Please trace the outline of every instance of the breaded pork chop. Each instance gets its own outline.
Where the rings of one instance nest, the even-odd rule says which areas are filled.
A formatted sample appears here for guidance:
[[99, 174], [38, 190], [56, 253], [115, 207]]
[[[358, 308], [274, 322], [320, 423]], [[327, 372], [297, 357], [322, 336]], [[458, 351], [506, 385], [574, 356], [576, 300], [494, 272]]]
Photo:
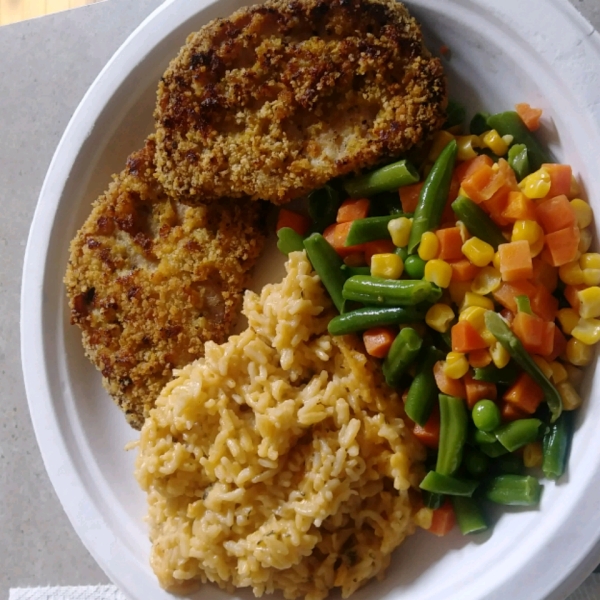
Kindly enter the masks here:
[[162, 388], [172, 377], [172, 369], [182, 367], [202, 355], [205, 341], [225, 342], [236, 319], [250, 270], [262, 249], [265, 237], [263, 225], [264, 203], [225, 200], [209, 205], [186, 206], [165, 195], [153, 175], [154, 140], [151, 136], [143, 149], [129, 156], [125, 170], [114, 179], [107, 192], [94, 203], [92, 212], [71, 244], [69, 264], [65, 278], [72, 322], [81, 327], [86, 354], [103, 375], [104, 386], [124, 412], [129, 423], [139, 429]]
[[155, 116], [157, 132], [157, 176], [169, 194], [192, 197], [198, 194], [205, 200], [227, 196], [246, 196], [282, 204], [324, 184], [329, 179], [375, 165], [385, 159], [403, 153], [443, 124], [447, 99], [445, 79], [440, 61], [432, 57], [424, 46], [420, 28], [403, 5], [393, 0], [269, 0], [264, 4], [240, 9], [227, 19], [217, 19], [188, 37], [186, 44], [171, 63], [160, 82]]

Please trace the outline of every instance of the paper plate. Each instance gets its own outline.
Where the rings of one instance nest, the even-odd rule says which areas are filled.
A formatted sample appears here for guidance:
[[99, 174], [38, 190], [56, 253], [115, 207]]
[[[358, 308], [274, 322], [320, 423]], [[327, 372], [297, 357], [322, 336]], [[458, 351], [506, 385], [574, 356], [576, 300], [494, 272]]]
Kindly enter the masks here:
[[[226, 16], [245, 3], [238, 0], [205, 1], [173, 0], [165, 3], [138, 27], [103, 70], [82, 101], [63, 136], [47, 174], [31, 228], [24, 265], [21, 323], [23, 368], [30, 411], [44, 462], [56, 491], [77, 533], [108, 576], [133, 600], [163, 600], [172, 596], [159, 588], [147, 561], [150, 547], [144, 522], [145, 500], [133, 477], [134, 456], [123, 449], [136, 435], [102, 389], [99, 375], [83, 356], [79, 331], [70, 325], [62, 281], [67, 261], [69, 241], [87, 216], [91, 201], [106, 189], [111, 173], [120, 171], [129, 152], [138, 149], [153, 126], [152, 115], [157, 81], [190, 32], [216, 17]], [[567, 1], [478, 0], [415, 0], [408, 3], [426, 31], [429, 45], [434, 51], [444, 44], [451, 49], [450, 59], [445, 61], [453, 95], [471, 110], [505, 111], [521, 100], [544, 108], [546, 142], [557, 157], [573, 165], [596, 212], [600, 215], [600, 172], [597, 155], [600, 144], [600, 37]], [[548, 482], [538, 511], [505, 510], [488, 537], [462, 537], [457, 533], [440, 540], [422, 531], [409, 539], [396, 552], [384, 582], [373, 582], [352, 596], [356, 599], [423, 600], [562, 599], [584, 579], [600, 559], [600, 434], [600, 377], [591, 366], [583, 391], [586, 403], [579, 412], [568, 473], [557, 485]], [[280, 277], [282, 261], [273, 252], [259, 265], [259, 282]], [[251, 598], [253, 594], [243, 590], [232, 596], [209, 584], [192, 597], [200, 599]]]

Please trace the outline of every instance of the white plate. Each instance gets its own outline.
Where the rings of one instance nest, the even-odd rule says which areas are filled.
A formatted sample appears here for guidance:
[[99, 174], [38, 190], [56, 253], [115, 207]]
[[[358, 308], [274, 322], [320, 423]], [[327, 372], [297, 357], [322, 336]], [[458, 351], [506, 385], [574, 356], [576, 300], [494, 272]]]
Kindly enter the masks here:
[[[31, 228], [24, 268], [21, 321], [23, 369], [31, 414], [41, 452], [54, 487], [77, 533], [108, 576], [133, 600], [161, 600], [172, 596], [160, 590], [148, 565], [149, 544], [144, 523], [145, 501], [132, 476], [134, 456], [123, 451], [124, 444], [135, 437], [100, 385], [100, 376], [84, 357], [78, 329], [69, 325], [62, 280], [68, 254], [68, 243], [89, 212], [90, 202], [106, 188], [111, 173], [120, 171], [128, 154], [139, 147], [151, 128], [156, 85], [169, 60], [176, 55], [187, 34], [216, 16], [225, 16], [243, 4], [243, 0], [200, 1], [172, 0], [160, 7], [132, 34], [95, 81], [71, 120], [48, 171]], [[453, 96], [465, 102], [471, 110], [505, 111], [521, 100], [545, 108], [545, 139], [557, 157], [571, 163], [580, 176], [596, 213], [600, 215], [600, 173], [596, 155], [600, 144], [600, 91], [597, 67], [600, 62], [600, 37], [565, 0], [452, 0], [413, 0], [408, 4], [423, 23], [433, 50], [443, 43], [451, 47], [451, 61], [446, 61]], [[585, 404], [580, 412], [567, 476], [557, 485], [547, 484], [539, 511], [504, 510], [489, 539], [463, 538], [457, 533], [441, 540], [423, 532], [412, 537], [397, 551], [385, 581], [368, 585], [353, 597], [357, 599], [375, 598], [423, 600], [522, 599], [563, 598], [579, 584], [600, 559], [600, 466], [599, 403], [600, 375], [594, 376], [592, 367], [584, 388]], [[213, 586], [206, 586], [193, 598], [214, 599], [232, 597]], [[235, 597], [251, 598], [246, 590]]]

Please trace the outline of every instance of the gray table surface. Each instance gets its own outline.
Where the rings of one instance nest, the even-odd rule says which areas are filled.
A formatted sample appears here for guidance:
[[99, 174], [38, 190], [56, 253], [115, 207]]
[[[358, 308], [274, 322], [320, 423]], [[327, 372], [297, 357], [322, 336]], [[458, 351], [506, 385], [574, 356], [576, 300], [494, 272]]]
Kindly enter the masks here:
[[[60, 137], [80, 99], [105, 63], [126, 37], [162, 0], [110, 0], [91, 6], [0, 28], [0, 297], [0, 385], [3, 418], [0, 428], [0, 600], [7, 598], [9, 588], [45, 585], [76, 585], [106, 583], [107, 579], [80, 542], [62, 510], [44, 469], [30, 422], [22, 379], [19, 350], [19, 300], [22, 264], [29, 227], [44, 176]], [[600, 30], [600, 0], [570, 0], [596, 27]], [[584, 585], [577, 598], [591, 598]]]

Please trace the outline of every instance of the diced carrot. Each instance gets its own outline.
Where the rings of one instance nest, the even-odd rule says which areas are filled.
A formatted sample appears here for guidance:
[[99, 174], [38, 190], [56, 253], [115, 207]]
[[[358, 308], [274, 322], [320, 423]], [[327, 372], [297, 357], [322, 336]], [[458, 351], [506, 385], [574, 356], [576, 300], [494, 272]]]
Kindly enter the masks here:
[[535, 293], [530, 298], [532, 311], [541, 318], [546, 321], [554, 321], [559, 305], [558, 301], [542, 283], [535, 283], [534, 285], [536, 289]]
[[551, 197], [562, 195], [569, 196], [571, 191], [572, 175], [572, 169], [570, 165], [562, 164], [546, 163], [541, 166], [546, 169], [550, 175], [551, 181], [551, 187], [548, 196]]
[[397, 333], [394, 329], [387, 327], [376, 327], [366, 330], [363, 334], [363, 340], [366, 351], [368, 354], [377, 358], [385, 358], [387, 355]]
[[482, 165], [486, 165], [492, 167], [494, 163], [492, 159], [488, 156], [483, 154], [471, 159], [470, 159], [458, 165], [455, 169], [454, 176], [458, 181], [460, 183], [472, 174]]
[[512, 327], [513, 331], [520, 340], [527, 351], [532, 354], [547, 355], [553, 351], [555, 323], [551, 322], [545, 321], [536, 315], [532, 315], [522, 312], [518, 312], [515, 317]]
[[543, 201], [536, 205], [536, 209], [537, 219], [544, 229], [545, 233], [552, 233], [567, 228], [573, 227], [576, 223], [576, 215], [566, 195], [559, 195]]
[[452, 282], [463, 282], [472, 281], [482, 269], [472, 264], [468, 259], [464, 258], [460, 260], [448, 261], [452, 268]]
[[540, 126], [540, 119], [542, 115], [542, 109], [532, 107], [527, 103], [520, 103], [515, 105], [515, 109], [517, 113], [523, 121], [527, 128], [532, 132], [538, 130]]
[[471, 410], [478, 401], [483, 399], [496, 400], [497, 394], [496, 384], [489, 382], [475, 380], [469, 371], [464, 377], [464, 381], [466, 392], [467, 407]]
[[339, 223], [333, 224], [326, 228], [323, 233], [324, 238], [325, 238], [341, 257], [344, 257], [364, 251], [364, 245], [358, 245], [345, 247], [345, 244], [352, 222], [348, 222], [346, 223]]
[[367, 199], [348, 199], [342, 203], [338, 210], [336, 220], [337, 223], [345, 223], [360, 219], [366, 218], [368, 215], [370, 207], [370, 201]]
[[403, 213], [414, 213], [417, 206], [421, 190], [423, 186], [423, 182], [405, 186], [399, 188], [399, 195]]
[[501, 418], [503, 422], [513, 421], [524, 418], [528, 416], [525, 412], [521, 410], [515, 405], [511, 403], [507, 402], [502, 402], [500, 410], [501, 414]]
[[509, 220], [503, 217], [503, 213], [508, 204], [508, 195], [509, 193], [505, 187], [503, 187], [488, 200], [481, 203], [481, 207], [487, 212], [495, 223], [502, 227], [511, 224]]
[[282, 228], [287, 227], [292, 229], [301, 236], [305, 235], [310, 227], [311, 223], [311, 219], [308, 217], [281, 207], [279, 211], [276, 227], [276, 231], [278, 231]]
[[551, 293], [556, 290], [558, 283], [558, 270], [539, 258], [537, 257], [532, 259], [533, 271], [533, 275], [532, 280], [537, 283], [541, 284], [545, 288]]
[[344, 257], [344, 264], [350, 267], [356, 267], [365, 266], [366, 264], [364, 252], [355, 252]]
[[533, 414], [537, 409], [544, 397], [544, 393], [540, 386], [526, 373], [522, 373], [511, 387], [504, 394], [503, 399], [507, 402], [515, 406], [522, 411], [528, 414]]
[[439, 240], [440, 244], [440, 249], [437, 257], [442, 260], [458, 260], [464, 258], [462, 251], [462, 238], [458, 227], [451, 227], [443, 229], [438, 229], [435, 233]]
[[546, 360], [550, 362], [555, 360], [565, 352], [567, 344], [567, 341], [564, 335], [558, 326], [554, 326], [554, 330], [553, 349], [551, 353], [545, 356]]
[[433, 510], [431, 527], [427, 530], [439, 537], [447, 535], [454, 527], [456, 523], [456, 517], [451, 503], [449, 499], [446, 499], [444, 503], [440, 508]]
[[573, 261], [577, 255], [580, 238], [580, 232], [578, 226], [563, 229], [547, 234], [545, 238], [546, 246], [550, 254], [553, 266], [558, 267]]
[[536, 287], [530, 282], [525, 280], [508, 283], [502, 283], [498, 289], [493, 292], [494, 300], [515, 314], [517, 311], [516, 296], [525, 295], [530, 299], [536, 294]]
[[535, 220], [537, 219], [534, 202], [519, 191], [509, 191], [507, 198], [507, 204], [501, 214], [503, 218], [510, 222], [514, 222], [518, 220]]
[[488, 365], [492, 362], [492, 357], [488, 349], [478, 349], [470, 352], [468, 358], [469, 363], [471, 367], [476, 368], [482, 368]]
[[579, 313], [581, 302], [577, 293], [586, 287], [583, 285], [567, 285], [563, 291], [564, 296], [571, 306], [574, 309]]
[[506, 308], [503, 308], [499, 313], [505, 320], [509, 325], [512, 325], [513, 321], [514, 321], [515, 313]]
[[422, 444], [431, 449], [437, 449], [439, 445], [440, 427], [440, 415], [439, 408], [436, 403], [428, 419], [424, 426], [420, 426], [419, 424], [415, 423], [413, 427], [413, 433]]
[[490, 166], [486, 164], [481, 164], [476, 170], [462, 180], [461, 186], [470, 199], [474, 202], [478, 204], [492, 197], [501, 187], [501, 183], [496, 176], [496, 171]]
[[466, 400], [466, 393], [464, 383], [459, 379], [452, 379], [447, 376], [444, 371], [444, 361], [439, 361], [435, 363], [433, 371], [437, 386], [440, 391], [445, 394], [461, 398]]
[[372, 256], [376, 254], [394, 253], [396, 248], [391, 240], [375, 240], [377, 241], [367, 242], [361, 246], [364, 252], [365, 260], [366, 264], [370, 267]]
[[498, 245], [498, 249], [500, 266], [500, 271], [503, 281], [510, 282], [529, 278], [533, 275], [532, 260], [529, 243], [525, 240], [516, 241]]
[[474, 350], [483, 349], [488, 347], [488, 345], [472, 324], [467, 321], [460, 321], [451, 328], [452, 350], [455, 352], [468, 353]]

